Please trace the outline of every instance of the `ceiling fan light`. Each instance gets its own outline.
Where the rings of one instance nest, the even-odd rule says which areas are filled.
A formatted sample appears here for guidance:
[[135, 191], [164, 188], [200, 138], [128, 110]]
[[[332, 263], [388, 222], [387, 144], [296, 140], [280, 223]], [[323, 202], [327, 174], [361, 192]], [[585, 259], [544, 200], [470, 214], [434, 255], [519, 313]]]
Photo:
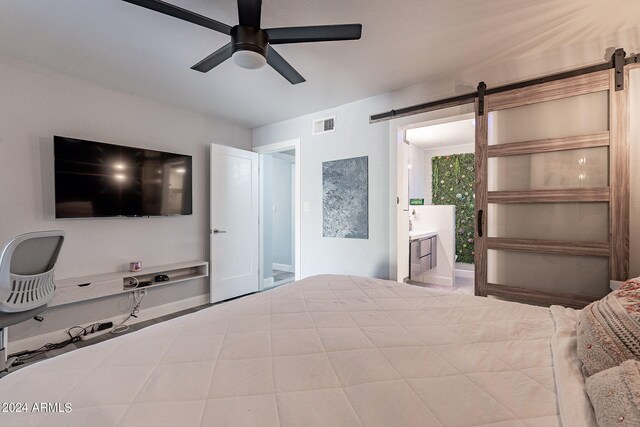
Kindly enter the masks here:
[[232, 58], [236, 65], [246, 69], [257, 69], [263, 67], [267, 62], [266, 57], [256, 52], [249, 50], [238, 50], [232, 54]]

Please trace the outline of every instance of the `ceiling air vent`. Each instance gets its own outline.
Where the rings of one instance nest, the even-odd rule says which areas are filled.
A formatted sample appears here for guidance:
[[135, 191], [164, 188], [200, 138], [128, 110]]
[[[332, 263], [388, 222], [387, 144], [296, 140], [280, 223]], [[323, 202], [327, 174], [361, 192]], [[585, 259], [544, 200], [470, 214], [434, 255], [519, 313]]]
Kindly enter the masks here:
[[335, 116], [325, 118], [316, 120], [313, 121], [312, 134], [317, 135], [325, 133], [335, 131]]

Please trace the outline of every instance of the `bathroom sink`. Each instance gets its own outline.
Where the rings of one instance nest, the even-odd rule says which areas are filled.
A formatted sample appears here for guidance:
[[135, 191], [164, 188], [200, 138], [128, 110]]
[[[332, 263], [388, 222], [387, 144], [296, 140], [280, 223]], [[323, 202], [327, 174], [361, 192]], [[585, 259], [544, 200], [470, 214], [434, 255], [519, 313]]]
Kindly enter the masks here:
[[409, 234], [410, 240], [414, 240], [432, 237], [437, 235], [438, 233], [435, 231], [424, 231], [417, 230], [413, 231], [410, 231]]

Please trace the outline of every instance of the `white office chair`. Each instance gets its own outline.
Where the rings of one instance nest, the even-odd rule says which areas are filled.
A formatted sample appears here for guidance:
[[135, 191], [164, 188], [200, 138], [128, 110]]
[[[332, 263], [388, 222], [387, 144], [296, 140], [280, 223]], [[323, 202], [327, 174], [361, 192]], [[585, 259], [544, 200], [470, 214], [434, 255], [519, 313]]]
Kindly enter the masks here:
[[24, 321], [34, 317], [46, 309], [54, 294], [55, 289], [54, 278], [54, 268], [66, 234], [62, 231], [45, 231], [29, 233], [17, 236], [6, 244], [0, 255], [0, 372], [9, 368], [14, 361], [8, 361], [6, 351], [7, 339], [4, 328]]

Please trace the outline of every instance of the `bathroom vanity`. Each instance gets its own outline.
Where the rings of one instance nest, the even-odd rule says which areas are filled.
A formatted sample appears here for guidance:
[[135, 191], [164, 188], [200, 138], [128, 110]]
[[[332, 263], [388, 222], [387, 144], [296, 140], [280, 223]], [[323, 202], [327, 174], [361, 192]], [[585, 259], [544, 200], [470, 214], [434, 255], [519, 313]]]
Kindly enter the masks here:
[[409, 263], [409, 281], [427, 283], [425, 274], [437, 266], [437, 232], [418, 233], [412, 232], [410, 236]]

